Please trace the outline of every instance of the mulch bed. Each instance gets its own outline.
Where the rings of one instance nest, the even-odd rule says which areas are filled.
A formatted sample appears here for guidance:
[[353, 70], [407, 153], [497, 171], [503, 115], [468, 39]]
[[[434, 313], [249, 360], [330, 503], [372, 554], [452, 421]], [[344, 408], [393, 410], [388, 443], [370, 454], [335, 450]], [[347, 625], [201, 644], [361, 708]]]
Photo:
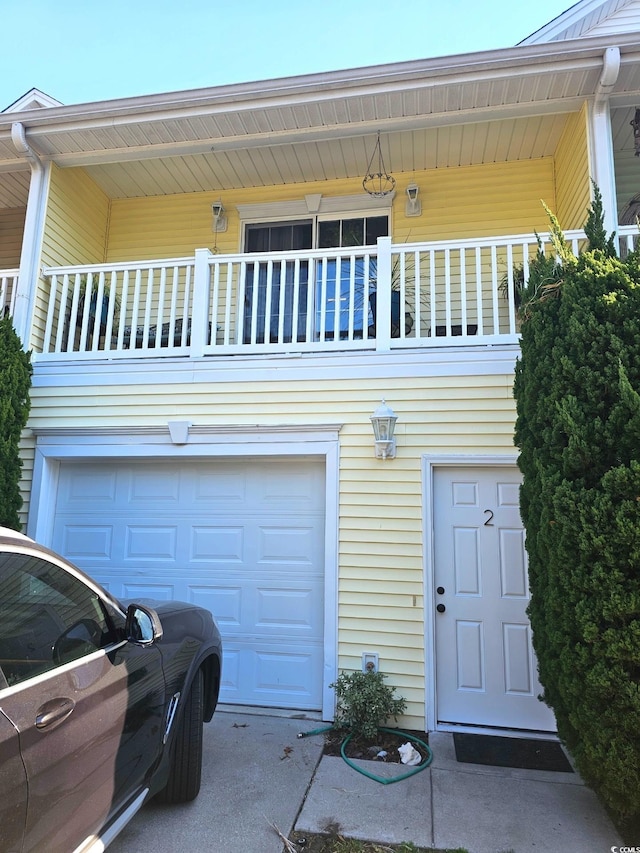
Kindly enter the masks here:
[[[427, 758], [428, 754], [421, 745], [406, 735], [416, 737], [424, 743], [428, 743], [428, 734], [424, 732], [400, 730], [397, 732], [391, 733], [384, 731], [379, 731], [375, 741], [362, 740], [354, 737], [350, 739], [345, 748], [345, 755], [350, 759], [358, 759], [373, 760], [388, 763], [401, 763], [398, 747], [409, 741], [420, 754], [423, 761]], [[341, 746], [348, 734], [347, 730], [329, 730], [324, 735], [324, 745], [323, 754], [331, 756], [341, 756]]]

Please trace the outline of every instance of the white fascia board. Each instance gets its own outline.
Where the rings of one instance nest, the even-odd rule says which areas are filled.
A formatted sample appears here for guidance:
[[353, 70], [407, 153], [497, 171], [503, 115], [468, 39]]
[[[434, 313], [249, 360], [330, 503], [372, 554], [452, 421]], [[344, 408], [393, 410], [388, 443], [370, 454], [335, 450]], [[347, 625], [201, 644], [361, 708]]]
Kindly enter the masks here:
[[[377, 92], [407, 91], [424, 86], [426, 81], [431, 86], [502, 77], [525, 75], [539, 71], [541, 67], [546, 70], [597, 67], [601, 61], [603, 49], [611, 45], [611, 35], [591, 38], [524, 46], [388, 65], [375, 66], [346, 72], [335, 72], [254, 83], [69, 106], [23, 114], [24, 124], [36, 135], [70, 131], [80, 128], [93, 129], [131, 123], [196, 117], [221, 112], [260, 109], [347, 97], [367, 96]], [[638, 33], [615, 37], [617, 46], [638, 45]], [[0, 136], [3, 122], [0, 114]]]
[[512, 375], [520, 352], [519, 344], [510, 345], [448, 349], [443, 347], [431, 352], [414, 350], [403, 352], [355, 355], [339, 354], [306, 358], [301, 356], [242, 359], [224, 359], [217, 363], [209, 358], [199, 359], [188, 365], [178, 359], [172, 364], [168, 359], [150, 360], [143, 364], [130, 362], [92, 362], [70, 365], [35, 362], [32, 380], [32, 388], [98, 387], [126, 385], [130, 387], [141, 386], [211, 383], [243, 383], [297, 381], [311, 383], [319, 381], [368, 380], [373, 377], [392, 380], [405, 378], [498, 375]]

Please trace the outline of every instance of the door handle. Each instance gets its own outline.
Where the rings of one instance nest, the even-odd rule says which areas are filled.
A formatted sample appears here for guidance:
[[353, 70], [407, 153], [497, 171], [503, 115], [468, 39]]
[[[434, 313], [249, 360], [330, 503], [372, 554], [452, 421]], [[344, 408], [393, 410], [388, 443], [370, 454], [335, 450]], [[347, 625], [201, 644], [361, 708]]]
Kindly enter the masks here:
[[436, 606], [437, 613], [444, 613], [446, 610], [446, 606], [443, 604], [441, 603]]
[[58, 698], [45, 703], [38, 711], [36, 717], [36, 728], [40, 730], [53, 727], [64, 721], [72, 712], [75, 706], [75, 702], [68, 698]]

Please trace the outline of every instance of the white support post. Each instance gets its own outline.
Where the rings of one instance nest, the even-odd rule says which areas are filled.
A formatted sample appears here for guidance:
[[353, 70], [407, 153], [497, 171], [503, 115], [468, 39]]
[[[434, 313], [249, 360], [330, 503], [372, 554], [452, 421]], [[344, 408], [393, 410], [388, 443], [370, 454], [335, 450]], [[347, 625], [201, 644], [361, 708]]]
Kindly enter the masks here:
[[591, 174], [600, 191], [602, 198], [605, 230], [610, 234], [617, 229], [617, 198], [613, 152], [613, 141], [609, 100], [609, 95], [618, 77], [620, 65], [620, 52], [618, 47], [606, 49], [603, 58], [603, 69], [594, 100], [590, 107], [589, 115]]
[[376, 350], [388, 352], [391, 347], [391, 282], [392, 274], [391, 251], [391, 237], [379, 237], [377, 243], [377, 272], [376, 295]]
[[207, 248], [195, 250], [195, 258], [193, 295], [193, 311], [191, 327], [190, 354], [196, 358], [204, 356], [209, 318], [210, 267], [211, 252]]

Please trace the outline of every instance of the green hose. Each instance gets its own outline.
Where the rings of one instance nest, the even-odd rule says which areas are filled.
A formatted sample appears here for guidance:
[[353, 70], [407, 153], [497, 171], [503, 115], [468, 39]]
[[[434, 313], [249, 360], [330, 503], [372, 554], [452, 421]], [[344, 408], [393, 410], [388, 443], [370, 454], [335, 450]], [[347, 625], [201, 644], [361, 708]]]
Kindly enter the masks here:
[[[343, 760], [353, 769], [365, 776], [384, 785], [390, 784], [407, 779], [428, 767], [433, 760], [433, 753], [429, 746], [416, 736], [394, 729], [379, 726], [378, 731], [384, 732], [396, 735], [401, 739], [406, 738], [412, 742], [417, 743], [425, 749], [427, 753], [427, 757], [421, 764], [414, 766], [407, 772], [401, 775], [389, 778], [380, 777], [368, 771], [364, 768], [356, 764], [346, 756], [345, 750], [347, 745], [353, 736], [353, 734], [349, 734], [342, 742], [340, 750]], [[299, 738], [320, 734], [333, 730], [333, 726], [328, 726], [306, 732], [301, 732], [296, 736]]]

